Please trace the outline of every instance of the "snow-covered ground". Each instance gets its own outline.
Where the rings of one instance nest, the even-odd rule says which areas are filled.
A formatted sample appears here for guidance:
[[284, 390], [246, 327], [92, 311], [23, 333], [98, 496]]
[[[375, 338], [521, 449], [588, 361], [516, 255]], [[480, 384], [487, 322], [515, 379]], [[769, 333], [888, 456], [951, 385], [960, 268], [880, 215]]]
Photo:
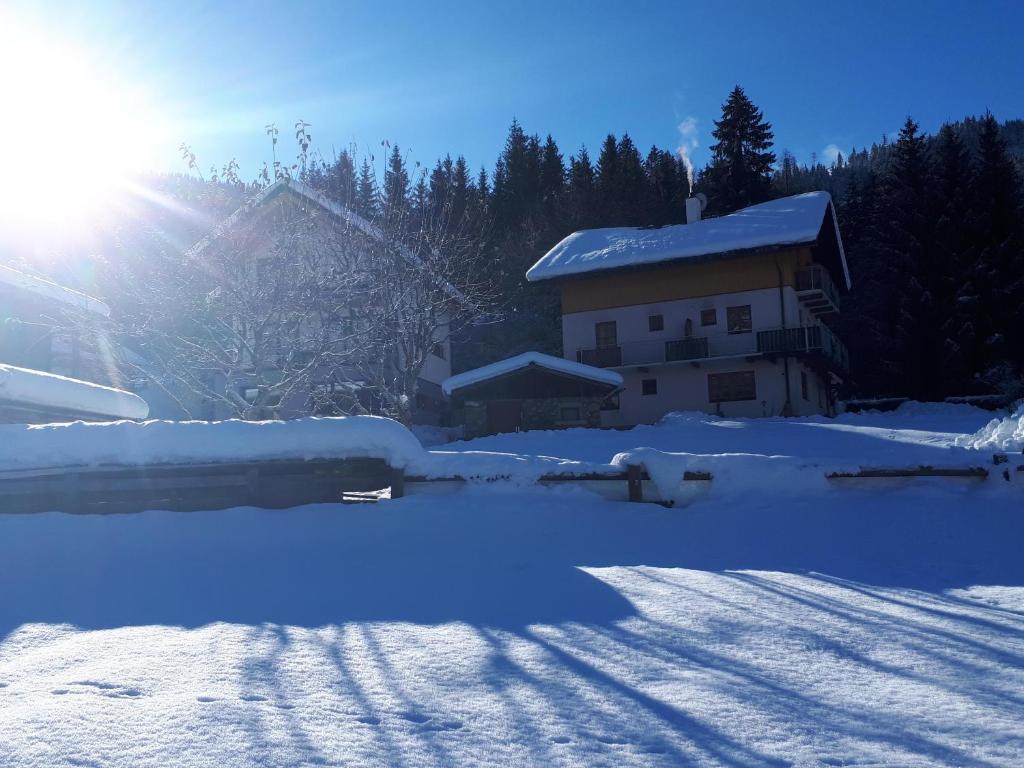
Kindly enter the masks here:
[[[818, 419], [727, 421], [686, 414], [628, 432], [581, 430], [503, 436], [444, 446], [457, 464], [489, 450], [597, 462], [636, 448], [701, 455], [722, 469], [708, 495], [682, 509], [610, 502], [578, 489], [473, 484], [450, 496], [414, 496], [375, 505], [97, 516], [56, 513], [0, 516], [0, 765], [54, 766], [539, 765], [593, 766], [760, 765], [1021, 765], [1024, 759], [1024, 482], [935, 480], [819, 487], [790, 482], [797, 468], [820, 461], [853, 464], [990, 462], [992, 454], [955, 447], [958, 438], [982, 429], [993, 415], [970, 408], [910, 406], [893, 413]], [[725, 482], [729, 453], [792, 456], [778, 482], [758, 472], [759, 489]]]

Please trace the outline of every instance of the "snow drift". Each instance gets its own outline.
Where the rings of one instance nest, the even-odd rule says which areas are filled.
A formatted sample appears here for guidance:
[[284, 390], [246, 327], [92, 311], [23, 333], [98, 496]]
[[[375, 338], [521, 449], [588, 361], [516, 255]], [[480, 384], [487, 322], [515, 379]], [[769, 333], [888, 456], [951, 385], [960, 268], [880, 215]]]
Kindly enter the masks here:
[[971, 435], [964, 436], [956, 440], [957, 446], [978, 450], [1013, 451], [1024, 451], [1024, 402], [1010, 416], [1000, 419], [994, 419], [977, 432]]

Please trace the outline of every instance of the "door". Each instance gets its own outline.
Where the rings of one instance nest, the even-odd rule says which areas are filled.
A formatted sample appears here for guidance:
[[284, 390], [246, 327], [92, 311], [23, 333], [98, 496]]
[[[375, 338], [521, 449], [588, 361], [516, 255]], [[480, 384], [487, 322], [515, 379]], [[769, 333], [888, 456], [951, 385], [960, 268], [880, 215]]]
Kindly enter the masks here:
[[522, 409], [520, 400], [496, 400], [487, 403], [487, 412], [488, 432], [494, 434], [520, 431], [521, 423], [521, 413]]

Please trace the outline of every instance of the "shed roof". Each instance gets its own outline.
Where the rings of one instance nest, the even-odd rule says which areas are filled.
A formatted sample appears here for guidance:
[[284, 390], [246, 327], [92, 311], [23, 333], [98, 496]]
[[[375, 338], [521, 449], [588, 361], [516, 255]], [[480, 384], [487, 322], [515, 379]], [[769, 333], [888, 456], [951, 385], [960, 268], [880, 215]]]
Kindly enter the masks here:
[[106, 303], [80, 292], [58, 284], [47, 279], [26, 273], [5, 265], [0, 265], [0, 283], [20, 291], [26, 292], [47, 300], [57, 302], [96, 314], [105, 317], [110, 316], [110, 309]]
[[442, 383], [442, 389], [445, 395], [450, 397], [457, 390], [534, 366], [560, 374], [582, 379], [615, 388], [623, 386], [623, 378], [618, 372], [598, 368], [545, 354], [531, 351], [452, 376]]
[[850, 279], [831, 196], [826, 192], [810, 192], [750, 206], [721, 217], [706, 219], [689, 224], [655, 227], [603, 228], [575, 232], [558, 243], [527, 272], [529, 282], [581, 275], [600, 271], [645, 266], [665, 262], [726, 256], [775, 247], [816, 243], [824, 227], [833, 228], [845, 287], [849, 289]]
[[53, 411], [63, 416], [95, 416], [113, 419], [144, 419], [148, 416], [149, 406], [144, 400], [135, 394], [114, 388], [35, 370], [0, 364], [0, 403], [46, 411]]

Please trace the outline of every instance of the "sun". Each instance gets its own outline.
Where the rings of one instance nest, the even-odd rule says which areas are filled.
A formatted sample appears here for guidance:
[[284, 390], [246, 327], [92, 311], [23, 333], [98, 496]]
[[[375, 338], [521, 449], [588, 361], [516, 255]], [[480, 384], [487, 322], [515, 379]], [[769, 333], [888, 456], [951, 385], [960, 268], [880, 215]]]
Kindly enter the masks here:
[[0, 111], [0, 219], [20, 228], [71, 227], [88, 225], [112, 199], [115, 193], [136, 173], [153, 168], [159, 155], [166, 156], [171, 140], [149, 93], [93, 50], [55, 37], [0, 10], [0, 78], [3, 107]]

